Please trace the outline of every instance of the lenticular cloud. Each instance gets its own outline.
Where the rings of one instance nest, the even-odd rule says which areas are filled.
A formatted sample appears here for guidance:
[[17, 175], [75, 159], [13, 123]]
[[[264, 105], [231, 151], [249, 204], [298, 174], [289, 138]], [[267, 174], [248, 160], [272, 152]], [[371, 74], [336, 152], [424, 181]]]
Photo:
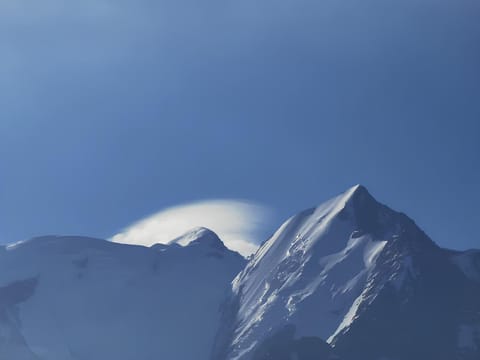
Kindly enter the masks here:
[[258, 247], [259, 242], [263, 240], [262, 235], [270, 217], [270, 210], [264, 206], [249, 201], [224, 199], [222, 200], [207, 200], [168, 208], [152, 215], [133, 224], [111, 238], [115, 242], [150, 246], [156, 243], [166, 243], [188, 231], [193, 228], [201, 226], [209, 228], [217, 233], [227, 247], [240, 253], [245, 256], [252, 254]]

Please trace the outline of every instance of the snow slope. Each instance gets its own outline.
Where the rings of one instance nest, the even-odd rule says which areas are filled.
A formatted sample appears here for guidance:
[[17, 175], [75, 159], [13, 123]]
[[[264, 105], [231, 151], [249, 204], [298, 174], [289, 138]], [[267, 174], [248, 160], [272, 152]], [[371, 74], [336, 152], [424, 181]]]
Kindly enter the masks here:
[[227, 249], [214, 233], [206, 229], [184, 235], [189, 240], [186, 246], [175, 244], [154, 246], [150, 248], [112, 243], [104, 240], [79, 237], [65, 237], [47, 236], [5, 247], [0, 252], [0, 359], [86, 360], [103, 359], [148, 360], [152, 359], [205, 360], [209, 358], [220, 315], [219, 310], [230, 282], [244, 265], [244, 259], [238, 254]]

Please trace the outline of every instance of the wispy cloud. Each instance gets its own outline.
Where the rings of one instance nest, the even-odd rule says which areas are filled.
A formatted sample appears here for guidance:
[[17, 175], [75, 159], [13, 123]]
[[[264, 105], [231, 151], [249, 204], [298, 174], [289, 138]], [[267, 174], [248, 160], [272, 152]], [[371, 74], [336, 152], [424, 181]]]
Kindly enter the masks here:
[[168, 208], [152, 215], [133, 224], [111, 238], [115, 242], [150, 246], [156, 243], [166, 243], [195, 227], [201, 226], [209, 228], [217, 233], [227, 247], [246, 256], [254, 252], [258, 247], [259, 242], [263, 240], [268, 227], [271, 216], [271, 210], [264, 206], [249, 201], [225, 199], [219, 200], [207, 200]]

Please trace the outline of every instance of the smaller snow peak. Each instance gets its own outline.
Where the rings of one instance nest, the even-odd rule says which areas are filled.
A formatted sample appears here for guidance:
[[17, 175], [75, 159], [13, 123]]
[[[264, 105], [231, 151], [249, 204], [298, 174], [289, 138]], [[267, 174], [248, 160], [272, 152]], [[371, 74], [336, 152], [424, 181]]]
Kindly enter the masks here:
[[223, 249], [224, 245], [223, 243], [220, 239], [216, 233], [211, 230], [207, 228], [201, 227], [197, 227], [199, 228], [194, 229], [192, 233], [196, 235], [196, 239], [191, 243], [206, 243], [212, 246], [221, 246]]
[[216, 234], [216, 233], [209, 229], [208, 228], [199, 226], [200, 227], [196, 227], [188, 231], [186, 234], [191, 234], [199, 238], [201, 237], [210, 236], [218, 237]]
[[200, 244], [222, 250], [227, 248], [225, 246], [216, 233], [209, 229], [204, 227], [197, 227], [190, 230], [184, 234], [177, 238], [171, 241], [170, 244], [178, 244], [182, 246], [191, 246]]

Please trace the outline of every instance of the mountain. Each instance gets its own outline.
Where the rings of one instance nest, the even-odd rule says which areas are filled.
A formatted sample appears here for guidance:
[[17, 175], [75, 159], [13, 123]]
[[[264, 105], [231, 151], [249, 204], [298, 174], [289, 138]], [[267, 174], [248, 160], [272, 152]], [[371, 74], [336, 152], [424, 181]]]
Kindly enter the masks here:
[[303, 211], [287, 220], [258, 250], [248, 261], [228, 249], [213, 231], [205, 228], [196, 228], [169, 243], [146, 247], [121, 244], [86, 237], [46, 236], [0, 248], [0, 360], [162, 360], [480, 360], [480, 250], [454, 251], [439, 247], [408, 217], [377, 202], [363, 186], [358, 185], [317, 207]]
[[133, 359], [146, 360], [171, 359], [181, 360], [208, 359], [220, 319], [220, 307], [234, 277], [245, 266], [245, 259], [238, 254], [227, 249], [216, 235], [208, 229], [195, 229], [168, 245], [157, 244], [151, 248], [113, 243], [104, 240], [81, 237], [46, 236], [0, 248], [0, 359], [17, 360], [91, 360], [102, 359], [129, 360]]
[[222, 325], [218, 333], [213, 355], [214, 360], [315, 360], [330, 359], [361, 360], [427, 360], [480, 359], [480, 251], [458, 252], [440, 248], [408, 217], [377, 202], [363, 186], [358, 185], [315, 208], [304, 211], [288, 219], [269, 240], [264, 243], [233, 282], [231, 294], [224, 307]]

